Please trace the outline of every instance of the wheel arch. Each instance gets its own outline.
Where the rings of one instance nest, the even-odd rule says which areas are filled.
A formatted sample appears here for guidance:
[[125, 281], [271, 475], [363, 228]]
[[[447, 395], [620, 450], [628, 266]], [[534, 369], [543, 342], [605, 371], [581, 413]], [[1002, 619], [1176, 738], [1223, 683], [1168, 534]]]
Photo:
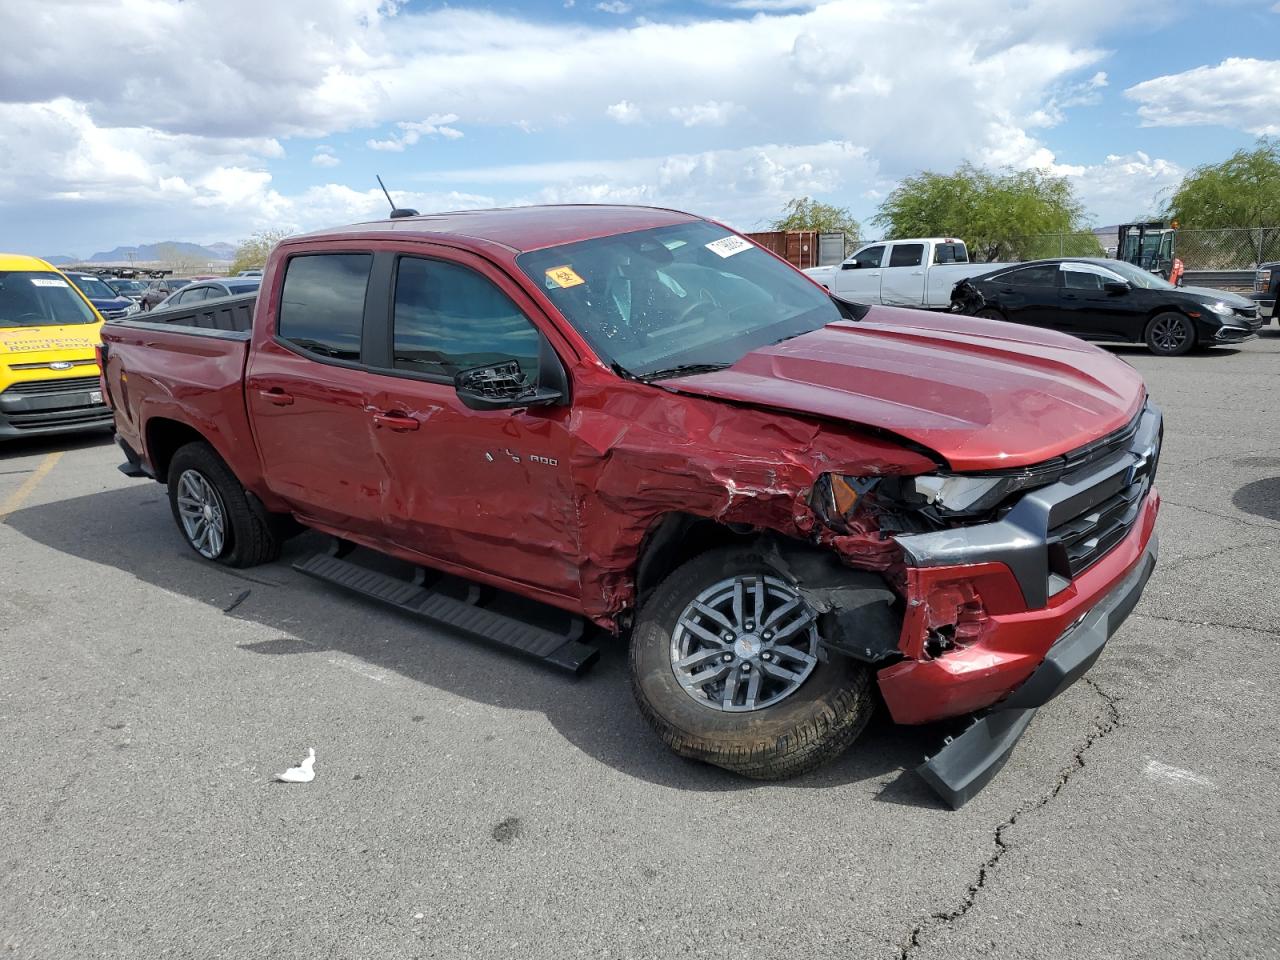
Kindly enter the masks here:
[[652, 523], [641, 543], [632, 572], [637, 606], [643, 603], [670, 570], [700, 554], [719, 546], [746, 542], [759, 533], [753, 529], [679, 511], [674, 511], [661, 516]]
[[193, 442], [202, 442], [216, 448], [209, 438], [187, 423], [167, 417], [159, 416], [148, 419], [144, 432], [144, 440], [147, 457], [157, 480], [166, 484], [169, 466], [174, 455], [181, 447]]

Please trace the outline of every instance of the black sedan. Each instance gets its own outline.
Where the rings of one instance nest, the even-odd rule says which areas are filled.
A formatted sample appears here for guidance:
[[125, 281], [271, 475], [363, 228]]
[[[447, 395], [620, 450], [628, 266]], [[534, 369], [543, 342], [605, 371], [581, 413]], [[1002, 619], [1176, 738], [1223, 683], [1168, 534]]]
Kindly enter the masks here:
[[958, 282], [952, 292], [951, 311], [1059, 330], [1088, 340], [1145, 343], [1153, 353], [1168, 356], [1182, 355], [1195, 347], [1239, 342], [1254, 337], [1262, 323], [1255, 301], [1225, 291], [1192, 287], [1176, 287], [1157, 276], [1123, 261], [1081, 258], [1042, 260], [1006, 267]]

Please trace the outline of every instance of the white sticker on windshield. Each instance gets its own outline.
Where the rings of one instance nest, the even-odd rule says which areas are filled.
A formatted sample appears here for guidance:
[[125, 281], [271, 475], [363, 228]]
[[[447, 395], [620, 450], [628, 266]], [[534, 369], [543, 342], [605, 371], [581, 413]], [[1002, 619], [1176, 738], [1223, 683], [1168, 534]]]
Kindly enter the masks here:
[[33, 286], [46, 287], [60, 287], [64, 288], [68, 286], [67, 282], [63, 280], [55, 278], [33, 278], [29, 279]]
[[706, 244], [706, 248], [721, 257], [726, 258], [751, 248], [752, 244], [744, 238], [736, 236], [729, 236]]

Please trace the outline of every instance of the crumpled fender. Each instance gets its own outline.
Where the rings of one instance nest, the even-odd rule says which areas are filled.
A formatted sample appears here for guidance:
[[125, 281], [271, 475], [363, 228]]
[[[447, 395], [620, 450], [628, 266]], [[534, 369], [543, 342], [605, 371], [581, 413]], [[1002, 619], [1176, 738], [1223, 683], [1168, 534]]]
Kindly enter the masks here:
[[936, 468], [935, 461], [898, 443], [843, 425], [725, 402], [682, 395], [651, 385], [613, 380], [601, 388], [580, 380], [568, 426], [575, 438], [572, 468], [582, 563], [580, 581], [584, 612], [598, 623], [614, 628], [616, 615], [635, 604], [635, 567], [645, 535], [666, 515], [677, 512], [825, 545], [851, 566], [883, 571], [901, 558], [897, 546], [874, 530], [840, 536], [820, 523], [808, 503], [815, 480], [827, 471], [867, 476], [923, 472]]

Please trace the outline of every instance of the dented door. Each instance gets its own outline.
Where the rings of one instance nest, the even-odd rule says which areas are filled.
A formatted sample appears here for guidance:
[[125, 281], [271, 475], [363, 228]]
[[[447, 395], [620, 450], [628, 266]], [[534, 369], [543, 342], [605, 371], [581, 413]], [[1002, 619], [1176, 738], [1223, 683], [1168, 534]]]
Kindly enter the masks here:
[[460, 254], [399, 258], [391, 286], [391, 368], [370, 376], [370, 430], [384, 477], [383, 526], [389, 539], [400, 547], [452, 564], [502, 577], [568, 597], [578, 596], [578, 536], [570, 468], [567, 406], [479, 412], [465, 407], [455, 393], [452, 377], [461, 369], [515, 358], [532, 378], [536, 371], [542, 335], [517, 301], [525, 295], [483, 261]]

